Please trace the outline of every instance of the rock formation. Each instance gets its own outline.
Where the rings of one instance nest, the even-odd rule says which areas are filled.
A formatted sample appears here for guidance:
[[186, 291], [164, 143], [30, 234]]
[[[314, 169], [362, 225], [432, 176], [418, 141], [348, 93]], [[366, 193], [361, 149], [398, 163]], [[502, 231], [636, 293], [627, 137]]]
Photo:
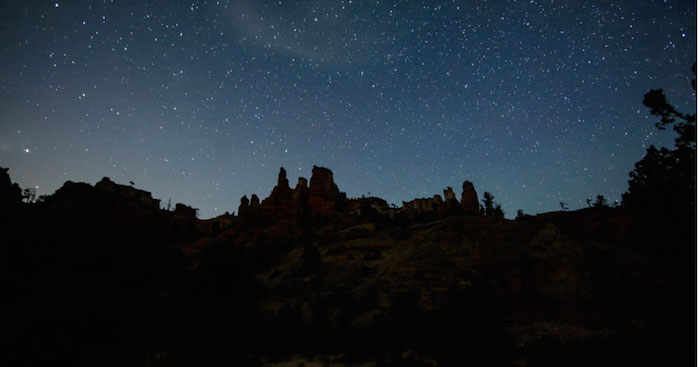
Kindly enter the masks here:
[[300, 177], [294, 190], [289, 187], [286, 171], [282, 166], [279, 172], [277, 184], [273, 189], [270, 195], [260, 203], [259, 198], [253, 194], [248, 204], [246, 196], [241, 199], [241, 204], [237, 214], [241, 216], [255, 216], [251, 223], [273, 223], [283, 219], [288, 219], [299, 215], [307, 209], [306, 213], [312, 216], [332, 214], [339, 214], [345, 210], [346, 194], [341, 192], [333, 180], [333, 172], [326, 168], [314, 166], [309, 187], [306, 178]]
[[286, 176], [286, 170], [281, 166], [278, 177], [277, 184], [272, 191], [269, 197], [268, 197], [262, 201], [262, 205], [283, 206], [289, 206], [292, 199], [293, 193], [289, 186], [288, 180]]
[[86, 231], [90, 231], [93, 226], [117, 231], [128, 230], [145, 233], [155, 229], [169, 231], [168, 236], [179, 236], [183, 239], [189, 238], [194, 235], [197, 209], [178, 203], [173, 211], [165, 210], [160, 208], [160, 200], [153, 198], [150, 192], [115, 183], [105, 176], [93, 186], [86, 183], [68, 181], [52, 195], [47, 197], [42, 205], [48, 220], [65, 225], [64, 216], [76, 222], [69, 224], [81, 226]]
[[350, 214], [360, 216], [373, 213], [390, 217], [390, 218], [394, 217], [395, 210], [390, 208], [385, 200], [377, 197], [368, 197], [364, 198], [349, 199], [346, 206], [346, 211]]
[[446, 209], [449, 213], [456, 213], [459, 211], [459, 207], [460, 205], [452, 188], [450, 186], [446, 188], [448, 189], [443, 190]]
[[257, 208], [260, 206], [260, 202], [259, 198], [256, 194], [252, 194], [250, 203], [249, 207], [252, 208]]
[[307, 178], [299, 177], [295, 188], [290, 188], [286, 171], [283, 167], [280, 168], [276, 185], [269, 196], [261, 201], [254, 193], [249, 200], [243, 195], [237, 215], [249, 219], [238, 222], [237, 226], [270, 224], [289, 219], [299, 219], [301, 215], [316, 218], [327, 215], [346, 216], [363, 216], [367, 214], [393, 219], [398, 215], [413, 220], [422, 220], [437, 219], [449, 216], [460, 215], [471, 216], [479, 214], [478, 198], [472, 183], [468, 181], [463, 182], [462, 202], [459, 202], [452, 187], [448, 187], [443, 190], [443, 200], [441, 195], [404, 202], [401, 208], [388, 206], [387, 202], [379, 198], [357, 198], [347, 199], [346, 194], [340, 191], [334, 181], [332, 171], [323, 167], [313, 166], [312, 174], [309, 186]]
[[447, 189], [443, 190], [444, 194], [444, 201], [447, 202], [450, 200], [457, 200], [454, 192], [453, 191], [452, 187], [448, 186]]
[[299, 176], [297, 184], [292, 194], [292, 199], [295, 204], [299, 207], [304, 207], [307, 202], [309, 193], [308, 190], [308, 184], [307, 179]]
[[184, 219], [192, 220], [196, 218], [198, 210], [192, 207], [185, 205], [186, 204], [177, 203], [175, 207], [175, 211], [174, 212], [175, 216]]
[[313, 212], [322, 213], [330, 213], [338, 209], [346, 199], [346, 194], [341, 193], [333, 180], [333, 174], [331, 170], [323, 167], [314, 166], [312, 172], [309, 189], [308, 206]]
[[240, 200], [240, 204], [238, 210], [238, 216], [241, 216], [246, 214], [249, 207], [249, 200], [245, 194]]
[[281, 166], [278, 176], [277, 184], [273, 189], [270, 195], [262, 201], [260, 209], [262, 219], [273, 222], [277, 220], [297, 213], [299, 205], [293, 200], [294, 192], [289, 186], [288, 180], [286, 174], [286, 170]]
[[290, 191], [289, 183], [286, 174], [286, 170], [282, 167], [280, 167], [280, 170], [277, 181], [277, 188], [280, 189], [287, 191]]
[[461, 212], [463, 215], [470, 216], [479, 215], [479, 208], [478, 197], [472, 182], [466, 180], [463, 184], [463, 190], [461, 200]]
[[137, 189], [130, 186], [116, 184], [108, 178], [104, 177], [93, 187], [99, 192], [109, 194], [125, 200], [129, 200], [134, 199], [141, 203], [145, 206], [155, 210], [158, 210], [160, 206], [160, 200], [152, 198], [152, 194], [146, 191]]
[[309, 192], [310, 197], [321, 198], [333, 202], [339, 199], [340, 193], [338, 188], [333, 179], [333, 174], [331, 170], [323, 167], [314, 166], [312, 172], [310, 183]]
[[446, 213], [446, 207], [440, 195], [436, 194], [431, 198], [421, 198], [406, 202], [403, 201], [403, 205], [402, 209], [409, 218], [415, 218], [422, 215], [428, 215], [438, 217]]

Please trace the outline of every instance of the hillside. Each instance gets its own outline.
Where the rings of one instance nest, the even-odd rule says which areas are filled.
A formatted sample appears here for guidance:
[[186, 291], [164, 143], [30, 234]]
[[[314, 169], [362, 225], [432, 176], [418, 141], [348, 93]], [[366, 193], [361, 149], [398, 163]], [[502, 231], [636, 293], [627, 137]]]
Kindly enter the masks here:
[[[275, 188], [268, 198], [242, 197], [237, 214], [199, 221], [193, 208], [178, 203], [174, 211], [163, 210], [150, 193], [104, 179], [95, 185], [69, 182], [41, 203], [22, 203], [18, 188], [3, 176], [0, 189], [2, 234], [1, 284], [8, 293], [2, 342], [15, 351], [4, 365], [34, 365], [68, 359], [78, 364], [173, 366], [187, 365], [348, 366], [447, 366], [672, 365], [692, 362], [695, 357], [695, 221], [680, 223], [663, 221], [661, 216], [639, 216], [620, 208], [599, 207], [567, 212], [554, 212], [510, 220], [480, 215], [477, 192], [470, 182], [464, 181], [459, 201], [450, 187], [440, 195], [391, 207], [381, 198], [347, 198], [334, 183], [331, 170], [316, 166], [309, 182], [302, 178], [292, 190], [282, 168]], [[165, 350], [169, 352], [136, 353], [141, 350]]]

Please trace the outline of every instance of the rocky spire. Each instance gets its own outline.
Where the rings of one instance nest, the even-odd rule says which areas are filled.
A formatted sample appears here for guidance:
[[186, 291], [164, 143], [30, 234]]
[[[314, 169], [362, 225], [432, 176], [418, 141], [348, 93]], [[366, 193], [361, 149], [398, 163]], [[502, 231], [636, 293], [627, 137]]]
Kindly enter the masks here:
[[443, 190], [444, 194], [444, 201], [448, 202], [450, 200], [456, 200], [456, 197], [452, 187], [448, 186], [447, 189]]
[[312, 175], [308, 192], [308, 205], [311, 210], [318, 212], [332, 212], [342, 207], [346, 200], [346, 194], [340, 192], [333, 180], [333, 174], [331, 170], [323, 167], [313, 166]]
[[308, 199], [308, 184], [307, 179], [299, 176], [297, 184], [293, 192], [292, 197], [294, 204], [300, 207], [304, 206]]
[[277, 185], [276, 187], [281, 190], [290, 190], [289, 183], [286, 174], [286, 170], [282, 167], [280, 167], [280, 171], [278, 175]]
[[309, 188], [308, 187], [308, 183], [307, 179], [303, 177], [299, 177], [298, 180], [297, 184], [294, 190], [305, 189]]
[[249, 200], [245, 194], [241, 199], [238, 211], [238, 216], [245, 215], [249, 207]]
[[312, 170], [312, 174], [310, 182], [309, 193], [310, 197], [321, 198], [330, 201], [334, 201], [340, 198], [340, 194], [339, 190], [333, 179], [333, 174], [331, 170], [323, 167], [314, 166]]
[[461, 201], [461, 212], [465, 215], [479, 215], [479, 206], [477, 194], [473, 185], [472, 182], [466, 180], [463, 184], [463, 189]]
[[256, 194], [252, 194], [250, 203], [249, 207], [251, 208], [258, 207], [260, 206], [260, 202], [259, 198]]
[[289, 186], [288, 180], [286, 174], [286, 170], [282, 167], [281, 167], [278, 175], [277, 184], [273, 189], [269, 197], [268, 197], [262, 201], [262, 205], [281, 206], [287, 205], [292, 198], [292, 191]]
[[445, 205], [447, 210], [451, 213], [459, 211], [459, 207], [460, 205], [452, 188], [450, 186], [446, 188], [448, 189], [443, 190], [444, 195], [444, 199]]

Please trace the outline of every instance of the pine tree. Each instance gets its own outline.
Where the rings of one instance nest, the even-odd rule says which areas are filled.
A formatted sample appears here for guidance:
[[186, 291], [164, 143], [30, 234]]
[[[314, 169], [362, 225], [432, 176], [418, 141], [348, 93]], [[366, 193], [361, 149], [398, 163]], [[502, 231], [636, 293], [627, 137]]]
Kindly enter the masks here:
[[[645, 156], [635, 164], [634, 170], [630, 174], [628, 191], [622, 195], [622, 201], [624, 206], [636, 212], [650, 215], [679, 216], [690, 216], [695, 215], [696, 205], [696, 114], [688, 114], [677, 111], [667, 100], [662, 89], [648, 91], [644, 96], [643, 104], [650, 109], [651, 114], [660, 117], [660, 121], [655, 124], [658, 129], [665, 130], [667, 126], [671, 125], [678, 136], [675, 140], [675, 148], [671, 150], [664, 147], [658, 149], [653, 146], [649, 147]], [[696, 64], [692, 69], [694, 76], [692, 83], [694, 91], [696, 90]]]

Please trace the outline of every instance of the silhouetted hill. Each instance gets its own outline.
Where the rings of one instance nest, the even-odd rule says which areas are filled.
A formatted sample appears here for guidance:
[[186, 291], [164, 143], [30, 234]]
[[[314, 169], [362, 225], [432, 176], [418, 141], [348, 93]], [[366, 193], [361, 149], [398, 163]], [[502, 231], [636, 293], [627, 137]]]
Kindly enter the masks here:
[[[69, 182], [41, 203], [21, 203], [9, 178], [0, 182], [3, 194], [1, 280], [7, 295], [2, 341], [12, 352], [4, 365], [36, 365], [68, 360], [74, 364], [174, 366], [185, 365], [356, 365], [413, 366], [512, 365], [524, 366], [617, 365], [671, 365], [693, 361], [695, 341], [695, 223], [663, 223], [660, 218], [636, 217], [623, 209], [602, 207], [568, 212], [554, 212], [512, 220], [481, 216], [474, 186], [466, 180], [460, 202], [450, 187], [440, 196], [404, 202], [401, 207], [391, 207], [381, 198], [348, 198], [334, 182], [331, 170], [314, 166], [310, 181], [303, 178], [291, 189], [283, 169], [269, 198], [243, 197], [236, 214], [198, 221], [195, 209], [179, 204], [174, 211], [166, 210], [147, 192], [103, 179], [95, 185]], [[146, 353], [142, 350], [170, 351]]]

